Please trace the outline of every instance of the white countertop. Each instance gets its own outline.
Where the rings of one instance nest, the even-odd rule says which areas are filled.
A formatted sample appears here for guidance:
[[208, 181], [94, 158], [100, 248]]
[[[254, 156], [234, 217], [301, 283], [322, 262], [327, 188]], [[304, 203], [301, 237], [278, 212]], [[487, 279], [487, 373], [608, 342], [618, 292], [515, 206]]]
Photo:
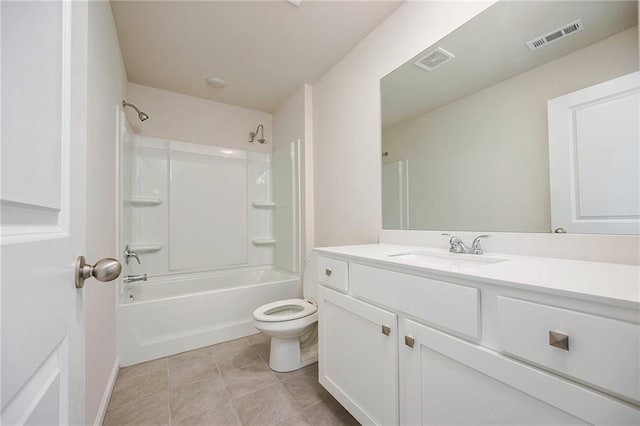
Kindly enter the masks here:
[[640, 266], [538, 257], [519, 256], [496, 253], [486, 253], [480, 256], [507, 259], [498, 263], [473, 265], [466, 262], [439, 261], [435, 259], [423, 258], [419, 261], [391, 255], [416, 251], [428, 252], [438, 255], [444, 255], [452, 259], [456, 256], [479, 256], [481, 255], [451, 254], [445, 249], [384, 244], [361, 245], [314, 248], [318, 253], [350, 258], [354, 260], [361, 260], [404, 268], [408, 271], [427, 272], [435, 272], [441, 275], [471, 279], [482, 282], [508, 286], [549, 293], [634, 309], [640, 309]]

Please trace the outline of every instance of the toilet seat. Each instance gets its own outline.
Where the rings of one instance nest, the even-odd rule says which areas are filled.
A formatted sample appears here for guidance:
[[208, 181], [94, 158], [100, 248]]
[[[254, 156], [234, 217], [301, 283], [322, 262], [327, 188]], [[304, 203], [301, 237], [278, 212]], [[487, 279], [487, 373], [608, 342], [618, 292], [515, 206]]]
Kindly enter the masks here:
[[317, 312], [317, 307], [314, 305], [303, 299], [286, 299], [264, 305], [256, 309], [253, 313], [254, 319], [258, 321], [271, 322], [276, 322], [289, 321], [305, 317]]

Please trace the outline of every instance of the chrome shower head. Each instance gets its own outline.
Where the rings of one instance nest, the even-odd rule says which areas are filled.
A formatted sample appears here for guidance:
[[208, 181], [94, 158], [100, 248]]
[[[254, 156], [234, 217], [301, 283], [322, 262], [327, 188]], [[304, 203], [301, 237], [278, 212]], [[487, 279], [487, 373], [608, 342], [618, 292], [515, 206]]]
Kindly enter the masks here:
[[144, 121], [148, 119], [149, 117], [149, 115], [144, 112], [139, 110], [136, 106], [130, 103], [127, 103], [124, 99], [122, 102], [123, 108], [127, 107], [128, 106], [133, 108], [138, 114], [140, 121]]
[[262, 124], [259, 124], [257, 127], [255, 132], [250, 132], [249, 135], [249, 142], [251, 143], [255, 141], [256, 135], [257, 137], [259, 130], [260, 132], [260, 138], [257, 139], [258, 142], [262, 144], [266, 143], [266, 141], [264, 138], [264, 129]]

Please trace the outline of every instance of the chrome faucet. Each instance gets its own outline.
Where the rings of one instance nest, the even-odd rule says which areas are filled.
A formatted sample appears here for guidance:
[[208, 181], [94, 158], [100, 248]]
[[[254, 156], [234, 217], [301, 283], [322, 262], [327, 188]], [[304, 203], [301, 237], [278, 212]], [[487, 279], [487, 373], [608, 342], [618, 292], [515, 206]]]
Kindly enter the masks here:
[[471, 253], [471, 251], [464, 243], [460, 238], [454, 235], [447, 233], [440, 234], [444, 236], [449, 236], [451, 237], [449, 241], [450, 247], [449, 251], [453, 253]]
[[472, 243], [472, 247], [474, 255], [475, 254], [481, 255], [484, 253], [483, 249], [481, 245], [481, 239], [486, 238], [491, 238], [491, 236], [489, 235], [480, 235], [475, 238]]
[[126, 245], [124, 253], [125, 263], [129, 265], [129, 260], [131, 257], [135, 258], [138, 263], [138, 264], [142, 264], [138, 256], [138, 254], [130, 249], [129, 245]]
[[459, 237], [452, 235], [448, 233], [443, 233], [440, 235], [452, 237], [449, 239], [450, 247], [449, 252], [456, 253], [474, 254], [481, 255], [484, 253], [483, 249], [481, 245], [481, 239], [486, 238], [490, 238], [490, 235], [480, 235], [473, 240], [470, 250], [466, 245]]
[[142, 275], [132, 275], [124, 276], [123, 278], [123, 282], [125, 283], [129, 283], [141, 281], [147, 281], [147, 275], [146, 273]]

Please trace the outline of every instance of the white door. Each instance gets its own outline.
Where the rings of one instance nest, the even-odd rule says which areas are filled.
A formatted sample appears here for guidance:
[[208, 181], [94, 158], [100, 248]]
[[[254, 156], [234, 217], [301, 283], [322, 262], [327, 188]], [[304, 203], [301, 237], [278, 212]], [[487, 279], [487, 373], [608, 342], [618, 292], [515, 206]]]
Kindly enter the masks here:
[[1, 347], [2, 425], [30, 424], [84, 424], [84, 295], [74, 284], [74, 261], [84, 250], [86, 100], [87, 3], [56, 0], [44, 2], [1, 2], [2, 81], [1, 208], [2, 258], [1, 306], [2, 324]]
[[320, 286], [318, 290], [319, 320], [319, 381], [361, 424], [398, 425], [397, 316], [392, 313]]
[[640, 230], [640, 71], [583, 89], [548, 101], [551, 208], [552, 229], [563, 228], [572, 233], [638, 234]]
[[407, 173], [408, 169], [407, 164], [407, 160], [401, 160], [382, 165], [382, 205], [383, 229], [408, 229], [408, 210], [407, 206], [408, 202], [407, 187], [408, 178]]

